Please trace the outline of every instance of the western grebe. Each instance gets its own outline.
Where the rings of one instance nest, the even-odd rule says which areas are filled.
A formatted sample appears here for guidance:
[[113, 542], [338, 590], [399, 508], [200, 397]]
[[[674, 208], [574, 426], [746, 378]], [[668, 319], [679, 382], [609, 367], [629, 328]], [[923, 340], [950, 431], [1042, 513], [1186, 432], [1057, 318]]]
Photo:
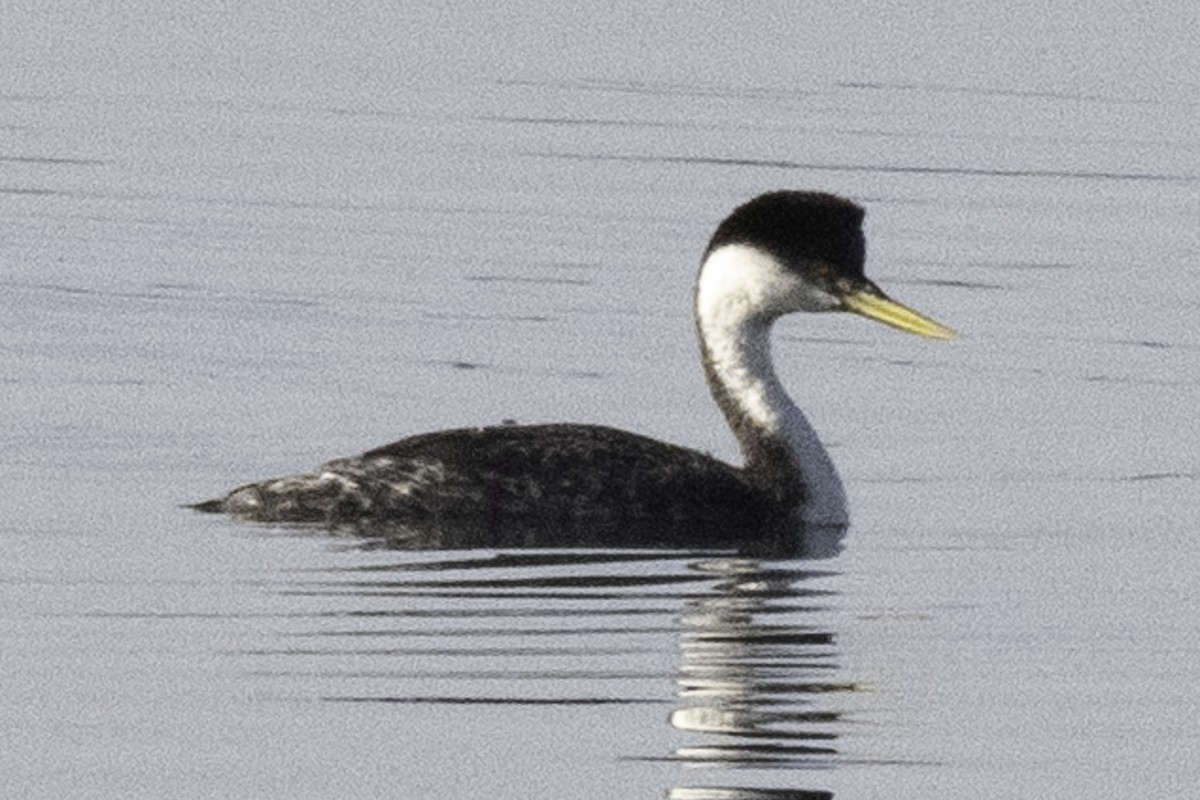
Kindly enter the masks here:
[[705, 250], [695, 290], [695, 319], [704, 369], [712, 393], [740, 445], [745, 463], [740, 469], [693, 450], [608, 427], [575, 424], [513, 425], [452, 430], [413, 436], [353, 457], [328, 462], [313, 472], [250, 484], [193, 508], [266, 522], [321, 523], [331, 526], [399, 525], [410, 531], [428, 525], [438, 529], [437, 543], [445, 544], [445, 531], [458, 525], [515, 528], [600, 525], [744, 531], [766, 526], [846, 526], [848, 519], [844, 489], [834, 465], [804, 414], [793, 404], [775, 374], [770, 353], [770, 327], [781, 316], [795, 312], [849, 311], [921, 336], [948, 339], [955, 332], [890, 299], [864, 275], [863, 209], [848, 200], [822, 192], [778, 191], [762, 195], [736, 208], [718, 227]]

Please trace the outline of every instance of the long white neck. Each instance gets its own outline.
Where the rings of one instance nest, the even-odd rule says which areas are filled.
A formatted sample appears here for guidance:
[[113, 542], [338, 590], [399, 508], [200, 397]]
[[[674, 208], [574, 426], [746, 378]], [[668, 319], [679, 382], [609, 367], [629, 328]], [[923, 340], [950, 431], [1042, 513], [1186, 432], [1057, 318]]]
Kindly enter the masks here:
[[702, 268], [696, 291], [696, 317], [705, 366], [711, 390], [740, 443], [748, 476], [772, 492], [784, 504], [798, 504], [802, 520], [808, 525], [845, 525], [849, 519], [845, 492], [836, 468], [804, 413], [792, 402], [774, 372], [770, 349], [771, 326], [780, 315], [804, 305], [800, 283], [767, 253], [744, 245], [726, 245], [710, 253]]

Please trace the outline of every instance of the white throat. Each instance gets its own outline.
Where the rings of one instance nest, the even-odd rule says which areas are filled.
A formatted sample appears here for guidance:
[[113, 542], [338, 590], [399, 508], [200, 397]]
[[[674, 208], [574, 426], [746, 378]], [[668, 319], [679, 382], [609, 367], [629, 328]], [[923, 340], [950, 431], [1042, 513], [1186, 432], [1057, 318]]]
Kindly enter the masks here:
[[[806, 498], [800, 514], [807, 525], [845, 525], [849, 521], [845, 491], [834, 465], [804, 413], [792, 402], [775, 374], [770, 354], [770, 327], [779, 316], [792, 311], [828, 308], [828, 301], [764, 252], [746, 245], [726, 245], [710, 253], [701, 270], [696, 291], [697, 326], [708, 357], [714, 394], [721, 393], [733, 407], [732, 412], [751, 424], [739, 426], [730, 418], [747, 459], [761, 442], [781, 442], [791, 457], [793, 476], [804, 483]], [[732, 409], [722, 406], [728, 417]]]

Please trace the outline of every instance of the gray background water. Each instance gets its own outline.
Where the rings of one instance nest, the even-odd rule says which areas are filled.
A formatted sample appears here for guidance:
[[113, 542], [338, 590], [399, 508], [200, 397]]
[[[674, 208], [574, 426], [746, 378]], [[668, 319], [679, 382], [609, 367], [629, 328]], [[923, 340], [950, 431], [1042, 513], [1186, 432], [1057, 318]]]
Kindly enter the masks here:
[[[437, 3], [381, 9], [285, 5], [42, 4], [0, 11], [0, 778], [6, 796], [718, 797], [717, 787], [877, 797], [1184, 796], [1199, 783], [1200, 441], [1194, 410], [1200, 391], [1198, 10], [1195, 3], [792, 5], [604, 3], [589, 10], [530, 0], [490, 11]], [[246, 526], [179, 510], [178, 504], [424, 430], [513, 419], [596, 421], [736, 457], [701, 379], [689, 317], [690, 283], [709, 230], [737, 201], [779, 186], [844, 192], [868, 206], [869, 272], [896, 296], [963, 331], [956, 343], [929, 343], [847, 317], [787, 320], [776, 335], [780, 372], [823, 434], [847, 481], [855, 523], [834, 559], [759, 562], [701, 555], [398, 553], [362, 550], [351, 540]]]

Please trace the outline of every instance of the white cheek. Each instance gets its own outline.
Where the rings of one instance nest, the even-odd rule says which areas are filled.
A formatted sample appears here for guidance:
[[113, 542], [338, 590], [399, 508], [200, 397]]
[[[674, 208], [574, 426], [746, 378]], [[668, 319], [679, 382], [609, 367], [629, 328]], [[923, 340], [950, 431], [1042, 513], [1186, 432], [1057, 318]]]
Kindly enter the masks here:
[[829, 311], [840, 307], [840, 301], [829, 293], [807, 283], [767, 253], [754, 247], [739, 244], [723, 246], [709, 255], [701, 271], [697, 288], [697, 312], [702, 322], [729, 324], [733, 318], [746, 319], [757, 316], [772, 318], [799, 311]]
[[745, 319], [768, 311], [774, 297], [785, 290], [786, 273], [777, 261], [765, 252], [746, 245], [727, 245], [711, 253], [704, 263], [697, 286], [697, 312], [701, 320], [714, 322], [734, 316]]

